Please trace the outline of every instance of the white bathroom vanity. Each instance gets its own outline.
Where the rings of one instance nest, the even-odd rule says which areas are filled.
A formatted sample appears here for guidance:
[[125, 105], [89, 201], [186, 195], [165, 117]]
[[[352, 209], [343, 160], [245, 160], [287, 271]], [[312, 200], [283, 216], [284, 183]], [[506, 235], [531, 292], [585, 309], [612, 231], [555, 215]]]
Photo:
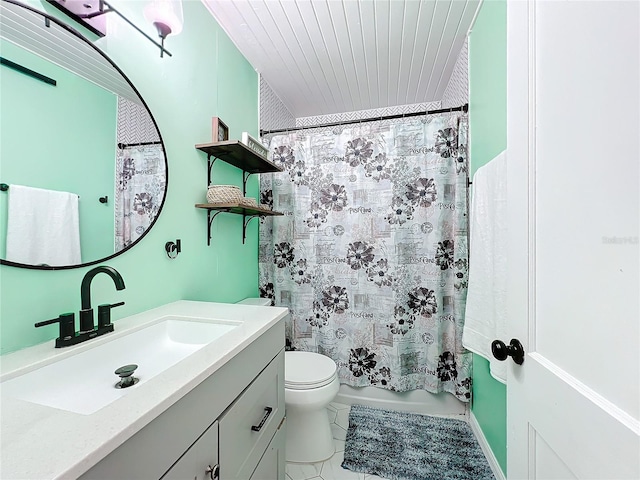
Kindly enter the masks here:
[[[61, 479], [255, 479], [285, 479], [284, 432], [284, 321], [289, 312], [286, 308], [185, 301], [179, 301], [116, 321], [114, 333], [73, 347], [54, 349], [52, 341], [2, 357], [0, 388], [1, 455], [0, 478]], [[114, 372], [123, 363], [137, 363], [138, 384], [125, 389], [113, 388], [118, 379]]]

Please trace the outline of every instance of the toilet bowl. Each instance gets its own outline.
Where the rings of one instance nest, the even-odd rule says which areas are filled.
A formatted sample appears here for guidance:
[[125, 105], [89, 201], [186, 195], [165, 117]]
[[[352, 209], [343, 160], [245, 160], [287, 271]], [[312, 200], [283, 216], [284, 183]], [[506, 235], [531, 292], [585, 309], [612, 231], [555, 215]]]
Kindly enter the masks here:
[[286, 441], [286, 462], [314, 463], [323, 461], [331, 457], [335, 452], [332, 434], [326, 408], [338, 393], [339, 383], [336, 364], [331, 358], [316, 353], [296, 351], [286, 351], [285, 356], [285, 401], [287, 422]]
[[[297, 351], [286, 351], [285, 356], [285, 374], [286, 442], [286, 462], [313, 463], [325, 461], [335, 453], [334, 443], [326, 408], [338, 393], [339, 383], [336, 364], [331, 358], [317, 353]], [[249, 298], [237, 303], [248, 305], [268, 306], [272, 304], [270, 299]]]

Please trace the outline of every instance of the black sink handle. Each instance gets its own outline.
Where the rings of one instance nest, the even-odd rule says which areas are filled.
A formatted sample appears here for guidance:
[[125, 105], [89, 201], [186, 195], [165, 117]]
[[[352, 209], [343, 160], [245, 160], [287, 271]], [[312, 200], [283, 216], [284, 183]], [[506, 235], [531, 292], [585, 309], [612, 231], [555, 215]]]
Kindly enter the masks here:
[[111, 309], [117, 307], [121, 306], [125, 304], [125, 302], [120, 302], [115, 304], [103, 304], [98, 306], [98, 329], [104, 328], [111, 324]]
[[54, 319], [38, 322], [34, 324], [35, 328], [52, 324], [59, 323], [60, 334], [59, 335], [60, 340], [68, 339], [75, 336], [75, 313], [64, 313], [59, 315], [59, 317]]

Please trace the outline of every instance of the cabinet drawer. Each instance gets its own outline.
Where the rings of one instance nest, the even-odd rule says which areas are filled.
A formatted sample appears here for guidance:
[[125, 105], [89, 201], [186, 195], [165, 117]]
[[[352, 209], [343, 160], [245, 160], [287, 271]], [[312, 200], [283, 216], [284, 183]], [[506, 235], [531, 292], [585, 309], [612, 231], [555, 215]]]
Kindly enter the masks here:
[[213, 477], [207, 471], [215, 469], [218, 462], [218, 422], [214, 422], [205, 432], [170, 469], [160, 480], [182, 480], [186, 479], [201, 480], [206, 480]]
[[284, 354], [282, 350], [238, 398], [220, 419], [219, 425], [221, 442], [219, 447], [220, 459], [220, 479], [225, 480], [248, 480], [268, 446], [283, 418], [285, 409], [284, 398]]
[[286, 438], [285, 431], [285, 419], [273, 438], [270, 444], [252, 475], [250, 480], [285, 480], [285, 471], [286, 467], [285, 452], [285, 442]]

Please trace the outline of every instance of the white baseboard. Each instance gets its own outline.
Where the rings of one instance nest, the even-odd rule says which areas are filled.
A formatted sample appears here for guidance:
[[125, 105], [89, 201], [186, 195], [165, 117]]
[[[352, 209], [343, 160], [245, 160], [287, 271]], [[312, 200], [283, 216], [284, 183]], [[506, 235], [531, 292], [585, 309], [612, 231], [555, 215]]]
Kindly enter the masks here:
[[469, 421], [470, 426], [483, 452], [496, 479], [497, 480], [506, 480], [506, 477], [501, 468], [493, 452], [490, 447], [484, 434], [473, 412], [470, 412]]

